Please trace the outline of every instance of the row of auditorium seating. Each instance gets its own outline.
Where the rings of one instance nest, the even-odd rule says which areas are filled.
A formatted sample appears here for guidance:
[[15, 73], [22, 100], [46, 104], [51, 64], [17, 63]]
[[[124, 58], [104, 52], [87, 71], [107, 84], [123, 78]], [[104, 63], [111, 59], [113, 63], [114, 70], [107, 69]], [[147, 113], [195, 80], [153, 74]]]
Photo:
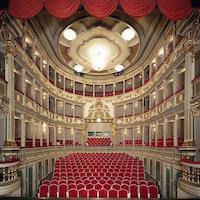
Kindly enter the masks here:
[[[142, 140], [135, 140], [133, 143], [133, 140], [125, 140], [125, 146], [145, 146], [149, 146], [149, 142], [145, 142], [145, 143], [146, 144], [142, 145]], [[173, 147], [174, 145], [173, 138], [167, 138], [166, 141], [166, 147]], [[158, 140], [157, 138], [157, 147], [164, 147], [164, 143], [163, 138], [159, 138]], [[184, 139], [182, 138], [178, 138], [178, 146], [182, 146]], [[156, 146], [155, 141], [155, 140], [154, 138], [151, 142], [151, 146]], [[118, 144], [120, 145], [118, 146], [123, 145], [122, 141], [121, 143]]]
[[40, 186], [39, 191], [39, 197], [51, 197], [92, 198], [155, 198], [159, 197], [158, 193], [158, 189], [154, 181], [145, 181], [145, 174], [144, 169], [143, 162], [137, 158], [135, 158], [124, 153], [74, 153], [67, 156], [60, 158], [55, 162], [52, 180], [44, 180]]
[[[42, 146], [40, 144], [40, 139], [35, 139], [35, 146], [33, 146], [33, 139], [29, 138], [26, 138], [25, 143], [25, 147], [27, 148], [40, 147], [47, 147], [47, 140], [45, 139], [42, 140]], [[73, 144], [73, 140], [66, 140], [65, 142], [65, 146], [72, 146]], [[16, 143], [19, 148], [21, 145], [21, 138], [16, 138]], [[63, 145], [63, 140], [57, 140], [57, 145]], [[54, 146], [51, 144], [53, 143], [49, 141], [49, 146]], [[74, 144], [77, 145], [81, 145], [78, 143]]]
[[88, 138], [86, 145], [87, 146], [111, 146], [112, 144], [111, 139], [109, 138]]
[[102, 188], [103, 189], [93, 189], [79, 188], [81, 189], [73, 188], [67, 191], [67, 185], [63, 184], [57, 185], [53, 184], [51, 185], [47, 185], [43, 184], [40, 188], [40, 192], [39, 197], [46, 197], [55, 198], [59, 197], [63, 198], [67, 197], [68, 198], [159, 198], [158, 190], [157, 186], [153, 185], [150, 186], [142, 185], [139, 186], [133, 185], [130, 186], [129, 192], [126, 190], [122, 188], [118, 189], [110, 189], [110, 190]]
[[[33, 139], [29, 138], [26, 138], [25, 143], [25, 147], [28, 148], [32, 148], [33, 146]], [[35, 147], [40, 147], [40, 139], [35, 139]], [[19, 146], [20, 148], [21, 144], [21, 138], [16, 138], [16, 142], [17, 146]], [[43, 147], [47, 146], [47, 140], [45, 139], [43, 139], [42, 143]]]

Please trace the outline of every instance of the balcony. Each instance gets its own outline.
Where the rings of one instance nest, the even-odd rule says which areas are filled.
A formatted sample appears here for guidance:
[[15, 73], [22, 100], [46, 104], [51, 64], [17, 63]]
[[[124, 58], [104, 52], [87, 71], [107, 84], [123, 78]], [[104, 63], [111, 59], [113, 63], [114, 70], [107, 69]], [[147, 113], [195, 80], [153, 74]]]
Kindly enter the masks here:
[[[185, 192], [192, 195], [194, 194], [196, 194], [196, 196], [200, 197], [200, 189], [199, 191], [200, 185], [200, 162], [189, 160], [191, 159], [182, 159], [181, 162], [182, 167], [180, 180], [179, 181], [179, 187]], [[190, 196], [192, 197], [194, 196]]]
[[0, 196], [9, 194], [14, 193], [15, 197], [16, 196], [20, 195], [19, 188], [20, 190], [20, 182], [19, 178], [17, 174], [18, 170], [18, 165], [20, 160], [17, 158], [13, 158], [9, 160], [0, 161]]

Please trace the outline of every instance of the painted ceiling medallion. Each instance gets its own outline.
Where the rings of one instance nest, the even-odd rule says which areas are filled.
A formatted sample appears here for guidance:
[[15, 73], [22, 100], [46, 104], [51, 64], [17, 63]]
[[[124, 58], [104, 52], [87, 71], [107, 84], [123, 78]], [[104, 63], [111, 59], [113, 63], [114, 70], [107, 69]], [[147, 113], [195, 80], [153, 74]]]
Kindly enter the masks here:
[[130, 53], [129, 48], [127, 44], [120, 35], [115, 32], [102, 27], [97, 27], [89, 30], [79, 35], [78, 35], [76, 39], [72, 41], [69, 50], [69, 55], [74, 62], [84, 67], [84, 71], [88, 72], [92, 70], [94, 71], [113, 70], [115, 66], [124, 62]]

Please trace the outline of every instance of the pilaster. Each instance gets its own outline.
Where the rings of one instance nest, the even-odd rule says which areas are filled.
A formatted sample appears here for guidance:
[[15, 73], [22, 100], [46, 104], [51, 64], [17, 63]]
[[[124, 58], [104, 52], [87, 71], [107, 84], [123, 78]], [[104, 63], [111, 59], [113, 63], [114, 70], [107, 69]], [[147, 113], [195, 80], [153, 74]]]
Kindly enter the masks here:
[[7, 120], [7, 128], [5, 136], [4, 146], [7, 147], [15, 147], [17, 146], [15, 142], [15, 118], [14, 120], [15, 115], [15, 111], [14, 100], [15, 102], [14, 93], [15, 88], [14, 85], [14, 58], [17, 54], [16, 48], [14, 44], [11, 40], [8, 40], [5, 45], [6, 49], [5, 60], [5, 78], [8, 83], [7, 86], [7, 97], [8, 97], [10, 101], [9, 102]]
[[194, 77], [194, 70], [195, 66], [194, 59], [194, 44], [192, 39], [189, 39], [185, 42], [183, 50], [185, 54], [185, 80], [184, 107], [184, 113], [185, 117], [184, 126], [184, 140], [183, 147], [190, 146], [195, 146], [195, 144], [193, 136], [193, 121], [191, 107], [190, 102], [193, 95], [193, 86], [192, 81]]

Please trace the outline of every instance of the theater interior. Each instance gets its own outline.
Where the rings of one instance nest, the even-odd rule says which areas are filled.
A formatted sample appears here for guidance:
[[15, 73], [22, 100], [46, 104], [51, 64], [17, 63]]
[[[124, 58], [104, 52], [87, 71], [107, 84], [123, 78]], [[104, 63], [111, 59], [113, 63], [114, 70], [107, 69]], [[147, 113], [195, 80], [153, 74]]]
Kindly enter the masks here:
[[12, 197], [42, 199], [54, 198], [77, 199], [117, 199], [146, 198], [167, 199], [200, 199], [200, 51], [200, 2], [193, 0], [53, 0], [0, 0], [0, 198]]

